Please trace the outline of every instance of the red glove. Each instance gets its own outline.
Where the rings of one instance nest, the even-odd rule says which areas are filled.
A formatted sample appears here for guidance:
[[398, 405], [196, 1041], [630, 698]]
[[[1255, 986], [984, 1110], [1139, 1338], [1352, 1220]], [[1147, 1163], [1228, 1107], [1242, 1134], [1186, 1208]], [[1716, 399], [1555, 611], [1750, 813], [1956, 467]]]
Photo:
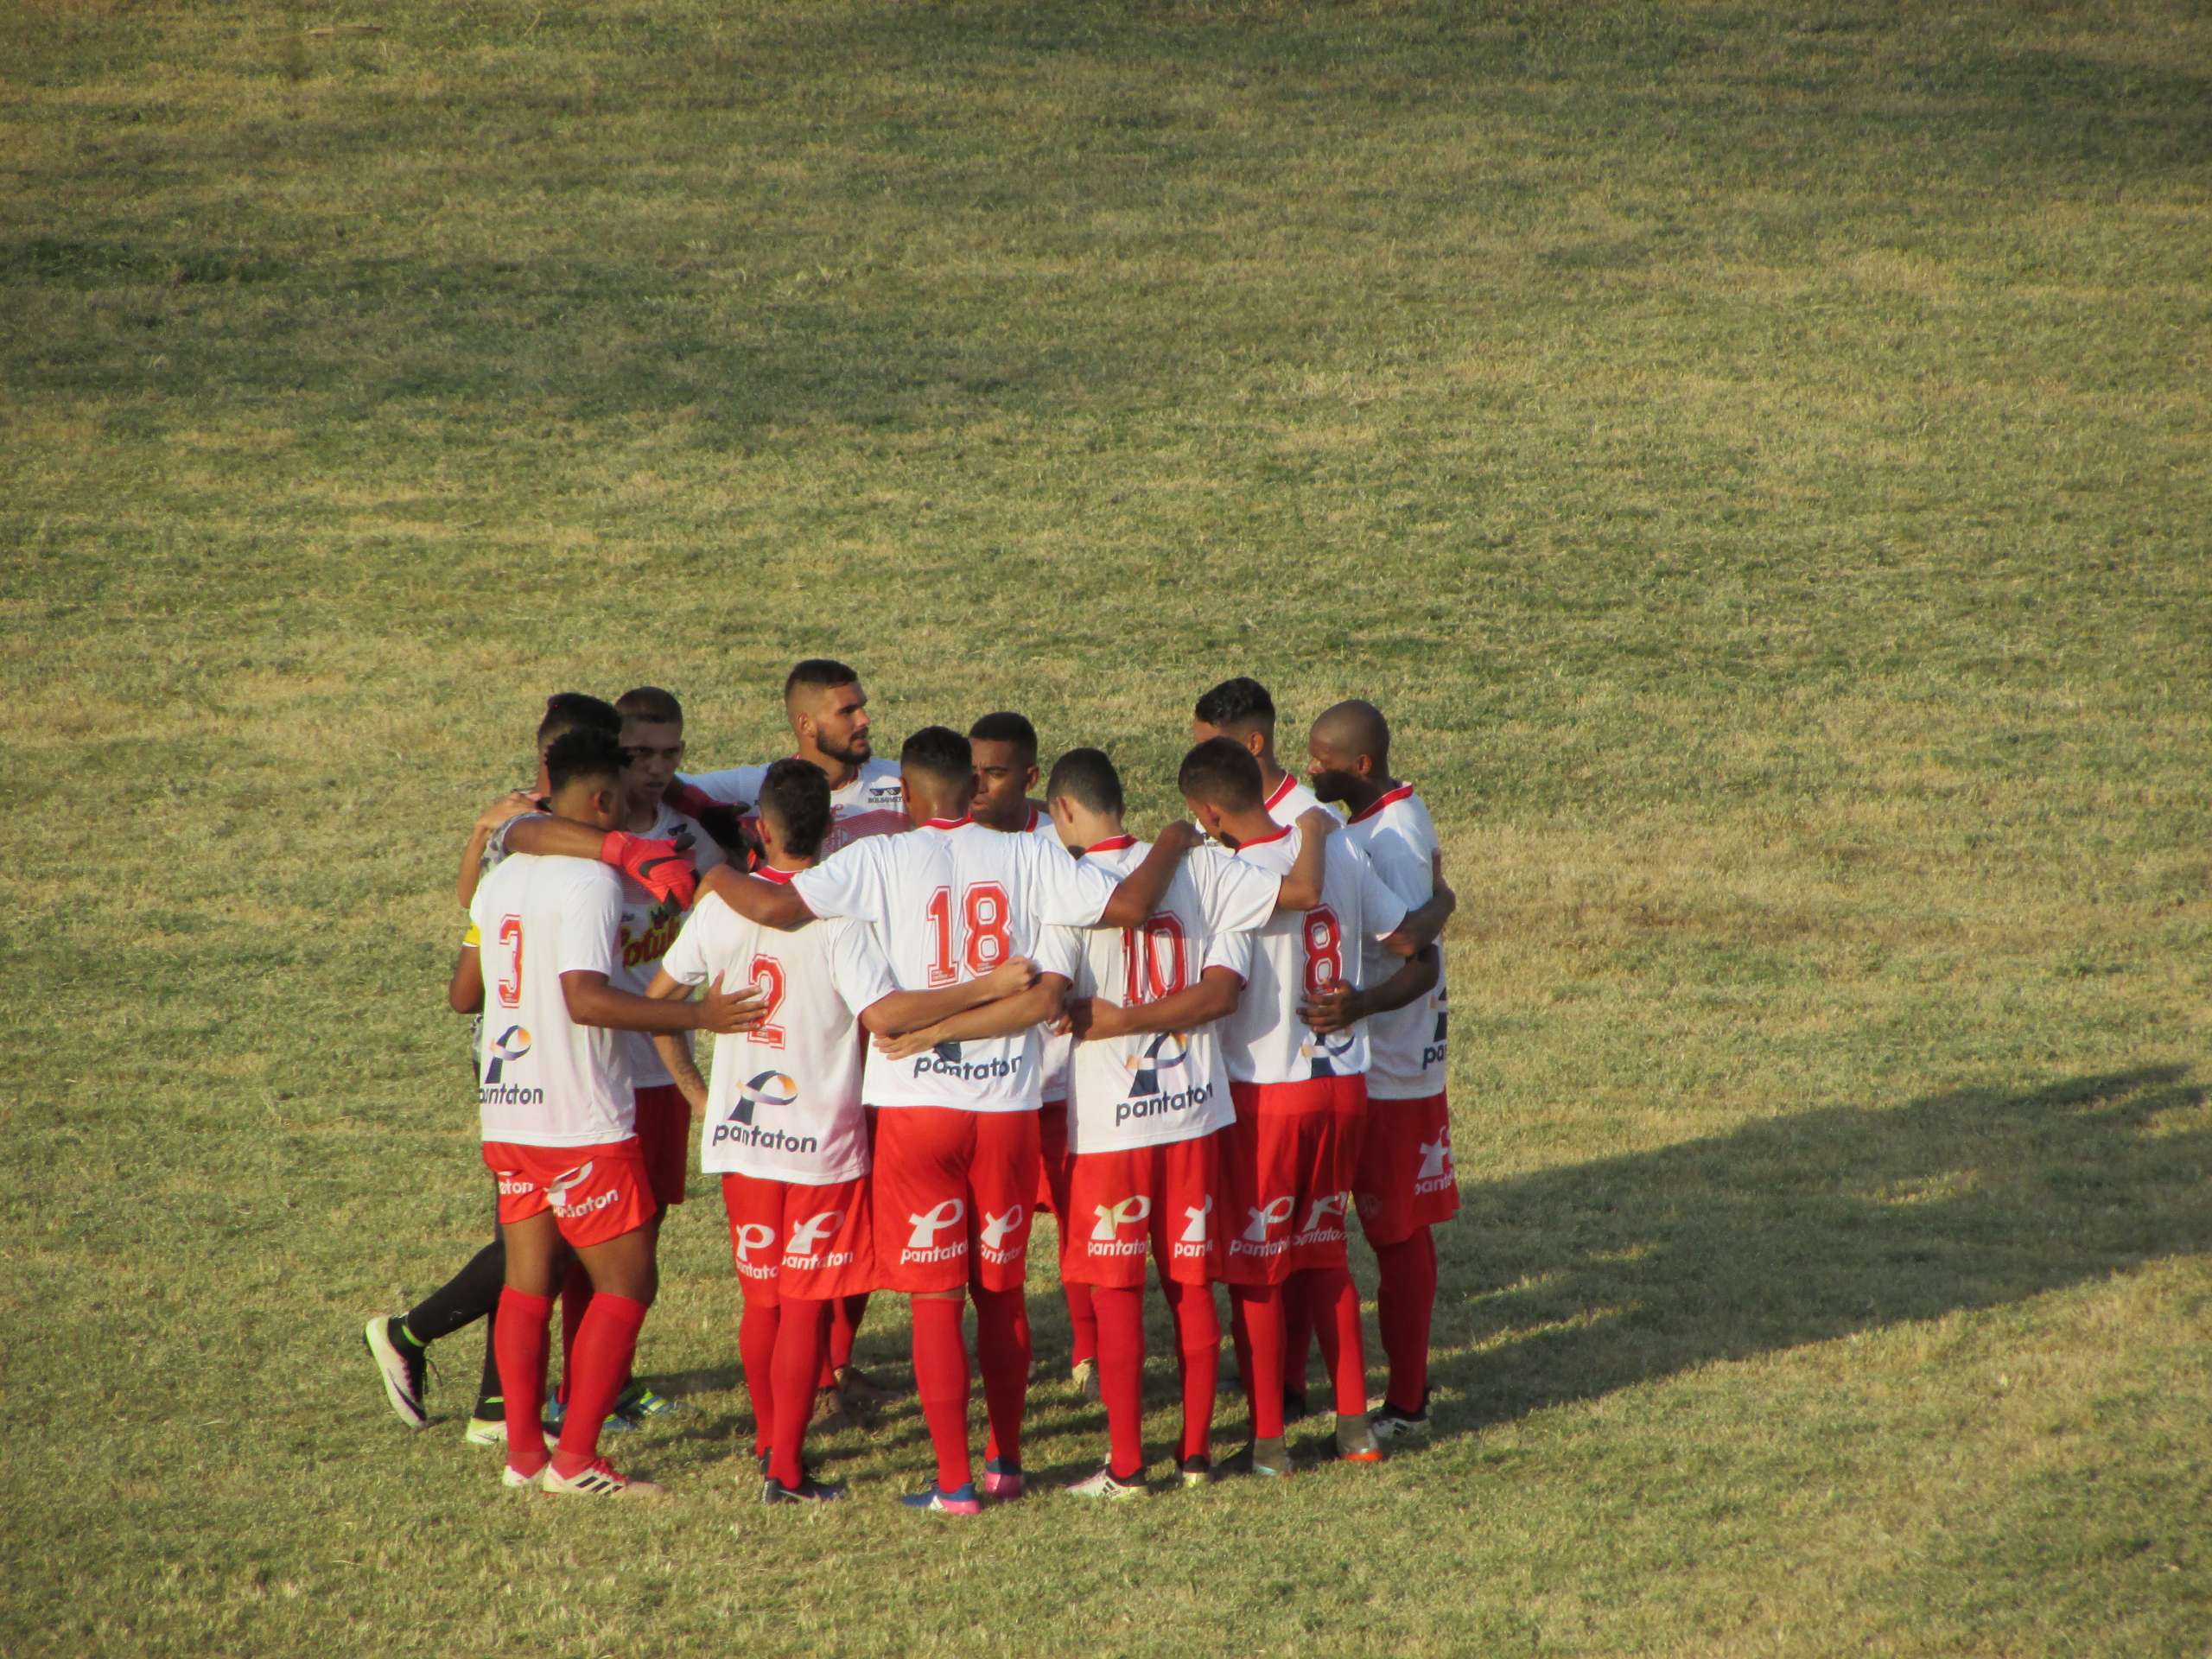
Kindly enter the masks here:
[[671, 782], [663, 794], [664, 804], [676, 812], [700, 820], [705, 813], [724, 804], [696, 786], [679, 780]]
[[645, 838], [620, 831], [609, 832], [600, 848], [599, 861], [624, 872], [644, 886], [658, 900], [689, 909], [696, 893], [697, 874], [689, 855], [680, 850], [672, 840]]

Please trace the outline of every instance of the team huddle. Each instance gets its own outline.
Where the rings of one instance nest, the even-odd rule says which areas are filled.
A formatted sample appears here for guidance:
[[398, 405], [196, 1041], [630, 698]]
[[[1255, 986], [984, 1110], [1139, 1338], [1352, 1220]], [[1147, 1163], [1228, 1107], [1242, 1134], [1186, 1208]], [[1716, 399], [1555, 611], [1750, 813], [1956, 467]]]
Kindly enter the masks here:
[[[1181, 1389], [1177, 1477], [1192, 1486], [1230, 1471], [1288, 1476], [1285, 1421], [1303, 1414], [1309, 1349], [1318, 1341], [1333, 1396], [1338, 1458], [1374, 1463], [1385, 1441], [1428, 1432], [1427, 1344], [1437, 1280], [1433, 1228], [1458, 1209], [1445, 1091], [1446, 1002], [1438, 938], [1453, 907], [1427, 809], [1389, 769], [1389, 726], [1368, 702], [1337, 703], [1311, 727], [1307, 789], [1277, 763], [1273, 702], [1251, 679], [1228, 680], [1198, 700], [1177, 785], [1192, 817], [1141, 841], [1125, 826], [1122, 779], [1100, 749], [1070, 749], [1040, 778], [1035, 730], [1016, 713], [913, 732], [893, 764], [874, 755], [861, 682], [845, 664], [810, 658], [785, 684], [797, 753], [770, 766], [684, 773], [681, 706], [653, 687], [607, 703], [568, 693], [548, 704], [536, 788], [505, 797], [480, 818], [463, 857], [460, 891], [471, 915], [448, 1000], [480, 1018], [476, 1056], [484, 1155], [498, 1189], [499, 1237], [429, 1300], [365, 1333], [395, 1412], [421, 1427], [427, 1346], [480, 1316], [492, 1321], [471, 1440], [505, 1445], [505, 1483], [553, 1493], [644, 1497], [660, 1489], [601, 1456], [601, 1435], [677, 1406], [632, 1377], [666, 1210], [683, 1202], [696, 1113], [701, 1170], [720, 1178], [743, 1309], [738, 1338], [766, 1501], [816, 1503], [845, 1496], [805, 1465], [805, 1434], [891, 1397], [851, 1363], [870, 1292], [911, 1298], [914, 1386], [937, 1467], [909, 1506], [962, 1515], [1024, 1493], [1021, 1435], [1033, 1353], [1025, 1288], [1035, 1213], [1054, 1215], [1077, 1384], [1104, 1404], [1108, 1455], [1071, 1493], [1114, 1499], [1147, 1492], [1141, 1403], [1147, 1277], [1173, 1316]], [[1222, 1343], [1213, 1285], [1225, 1287], [1248, 1440], [1217, 1471], [1210, 1453]], [[1372, 1403], [1347, 1232], [1355, 1214], [1376, 1254], [1387, 1390]], [[972, 1300], [988, 1433], [979, 1486], [968, 1432], [972, 1367], [963, 1319]], [[547, 1398], [555, 1300], [563, 1308], [560, 1391]], [[690, 1046], [695, 1031], [716, 1036], [705, 1077]]]

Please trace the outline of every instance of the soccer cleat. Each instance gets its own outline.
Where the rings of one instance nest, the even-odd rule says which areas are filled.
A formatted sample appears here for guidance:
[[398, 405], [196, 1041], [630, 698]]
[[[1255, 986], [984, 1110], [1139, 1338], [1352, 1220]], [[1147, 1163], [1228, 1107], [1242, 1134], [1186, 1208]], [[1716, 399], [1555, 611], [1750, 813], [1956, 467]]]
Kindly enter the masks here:
[[1370, 1423], [1364, 1416], [1339, 1416], [1337, 1420], [1335, 1440], [1338, 1459], [1341, 1461], [1360, 1464], [1374, 1464], [1382, 1462], [1383, 1456]]
[[610, 1414], [621, 1417], [634, 1427], [648, 1419], [690, 1409], [684, 1402], [658, 1393], [639, 1381], [632, 1380], [618, 1397]]
[[1097, 1377], [1095, 1359], [1086, 1358], [1075, 1362], [1071, 1370], [1071, 1382], [1078, 1395], [1086, 1401], [1097, 1402], [1101, 1397], [1100, 1385]]
[[986, 1461], [983, 1490], [985, 1495], [999, 1501], [1011, 1501], [1021, 1497], [1025, 1489], [1025, 1478], [1019, 1461], [991, 1458]]
[[411, 1428], [422, 1428], [429, 1421], [423, 1397], [426, 1360], [424, 1350], [396, 1334], [399, 1321], [384, 1315], [371, 1319], [364, 1328], [364, 1341], [379, 1372], [390, 1406], [401, 1421]]
[[492, 1418], [472, 1416], [465, 1430], [464, 1440], [468, 1444], [480, 1446], [505, 1446], [507, 1440], [507, 1428], [504, 1416]]
[[1294, 1467], [1283, 1440], [1279, 1438], [1252, 1441], [1224, 1460], [1221, 1472], [1224, 1474], [1248, 1474], [1273, 1478], [1287, 1478], [1294, 1473]]
[[1183, 1459], [1177, 1467], [1181, 1485], [1187, 1490], [1211, 1484], [1215, 1477], [1209, 1457], [1200, 1455]]
[[522, 1490], [539, 1490], [543, 1478], [551, 1472], [549, 1463], [538, 1471], [525, 1474], [509, 1465], [503, 1465], [502, 1483], [505, 1488]]
[[763, 1480], [762, 1502], [767, 1504], [828, 1502], [845, 1499], [848, 1490], [843, 1483], [826, 1483], [818, 1481], [810, 1473], [804, 1473], [797, 1486], [788, 1487], [772, 1478]]
[[1064, 1488], [1068, 1494], [1080, 1497], [1111, 1500], [1141, 1498], [1149, 1494], [1141, 1473], [1132, 1479], [1124, 1480], [1114, 1475], [1109, 1466], [1103, 1466], [1086, 1478], [1071, 1483]]
[[1432, 1424], [1425, 1402], [1421, 1410], [1408, 1414], [1386, 1401], [1371, 1413], [1369, 1421], [1373, 1435], [1378, 1441], [1424, 1439], [1430, 1435]]
[[1287, 1385], [1284, 1393], [1283, 1415], [1286, 1424], [1301, 1421], [1312, 1414], [1308, 1396], [1304, 1390], [1292, 1388]]
[[976, 1515], [981, 1513], [982, 1504], [973, 1484], [969, 1482], [950, 1491], [934, 1484], [924, 1491], [902, 1496], [899, 1501], [905, 1506], [921, 1510], [958, 1515]]
[[[568, 1408], [565, 1400], [556, 1397], [547, 1401], [540, 1421], [549, 1432], [557, 1434], [563, 1425]], [[610, 1412], [602, 1423], [601, 1433], [615, 1433], [630, 1432], [639, 1427], [639, 1421], [617, 1409]]]
[[603, 1457], [571, 1477], [563, 1477], [550, 1462], [540, 1478], [541, 1490], [549, 1495], [608, 1497], [652, 1498], [663, 1495], [664, 1489], [652, 1481], [620, 1474]]

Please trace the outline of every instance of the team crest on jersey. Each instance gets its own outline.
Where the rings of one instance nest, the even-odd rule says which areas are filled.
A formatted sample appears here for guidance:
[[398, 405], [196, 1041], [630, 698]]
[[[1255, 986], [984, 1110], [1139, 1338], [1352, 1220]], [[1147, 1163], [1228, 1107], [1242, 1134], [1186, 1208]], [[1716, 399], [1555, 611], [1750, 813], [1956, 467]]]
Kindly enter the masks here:
[[1327, 1033], [1310, 1033], [1300, 1046], [1300, 1060], [1309, 1065], [1309, 1080], [1350, 1074], [1342, 1067], [1342, 1062], [1352, 1047], [1355, 1039], [1353, 1032], [1348, 1029]]
[[523, 1058], [531, 1050], [532, 1034], [523, 1026], [517, 1024], [511, 1026], [493, 1042], [493, 1056], [486, 1065], [481, 1083], [487, 1087], [496, 1087], [500, 1084], [504, 1065]]

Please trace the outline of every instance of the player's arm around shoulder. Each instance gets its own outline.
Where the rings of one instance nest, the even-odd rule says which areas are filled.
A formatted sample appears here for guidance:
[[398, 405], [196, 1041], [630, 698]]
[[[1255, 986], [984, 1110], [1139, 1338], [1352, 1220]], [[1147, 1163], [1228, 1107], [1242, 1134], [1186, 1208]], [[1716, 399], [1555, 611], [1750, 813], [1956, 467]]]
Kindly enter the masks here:
[[1282, 878], [1276, 902], [1278, 909], [1301, 912], [1313, 909], [1322, 903], [1331, 838], [1343, 828], [1342, 821], [1325, 807], [1316, 805], [1300, 816], [1294, 826], [1300, 831], [1300, 845], [1290, 872]]
[[[1395, 927], [1378, 939], [1382, 948], [1401, 957], [1412, 957], [1437, 941], [1457, 907], [1456, 893], [1444, 880], [1440, 851], [1433, 859], [1433, 889], [1430, 897], [1420, 906], [1407, 911]], [[1372, 891], [1386, 895], [1389, 903], [1402, 909], [1404, 904], [1368, 863], [1362, 877]]]
[[1143, 860], [1121, 880], [1091, 927], [1116, 929], [1141, 926], [1161, 903], [1184, 858], [1204, 840], [1195, 825], [1178, 819], [1161, 827]]
[[817, 918], [794, 885], [742, 873], [727, 862], [708, 869], [701, 877], [701, 892], [716, 898], [739, 916], [760, 926], [791, 931]]
[[894, 1035], [876, 1035], [875, 1046], [892, 1060], [903, 1059], [946, 1041], [979, 1040], [1011, 1035], [1032, 1027], [1058, 1020], [1070, 982], [1058, 975], [1039, 975], [1027, 989], [984, 1002], [925, 1026]]
[[937, 1026], [965, 1012], [1029, 992], [1039, 976], [1028, 958], [1014, 957], [981, 977], [934, 991], [892, 990], [873, 1001], [858, 1014], [861, 1022], [871, 1034], [885, 1038]]

